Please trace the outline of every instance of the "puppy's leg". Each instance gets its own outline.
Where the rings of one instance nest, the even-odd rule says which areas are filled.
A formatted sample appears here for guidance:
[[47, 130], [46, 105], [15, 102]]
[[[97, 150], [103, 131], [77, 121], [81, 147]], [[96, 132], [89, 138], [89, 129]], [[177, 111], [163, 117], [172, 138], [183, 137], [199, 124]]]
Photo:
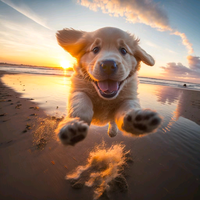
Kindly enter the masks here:
[[70, 95], [69, 99], [68, 108], [68, 117], [63, 120], [59, 125], [56, 131], [62, 143], [66, 145], [73, 145], [82, 140], [86, 137], [88, 130], [90, 124], [93, 116], [93, 105], [89, 97], [83, 92], [75, 92]]
[[117, 111], [115, 117], [116, 122], [119, 129], [131, 133], [135, 135], [137, 135], [145, 133], [149, 133], [156, 129], [160, 125], [161, 121], [162, 121], [160, 116], [155, 112], [149, 109], [141, 109], [138, 101], [136, 100], [128, 100], [123, 102], [123, 103]]
[[86, 93], [82, 92], [75, 92], [70, 95], [68, 105], [68, 117], [70, 118], [74, 118], [78, 117], [80, 120], [85, 122], [89, 125], [90, 125], [94, 113], [93, 110], [93, 105], [91, 100]]
[[108, 134], [111, 138], [112, 137], [116, 136], [118, 132], [118, 128], [115, 122], [113, 121], [111, 121], [110, 123], [109, 121]]

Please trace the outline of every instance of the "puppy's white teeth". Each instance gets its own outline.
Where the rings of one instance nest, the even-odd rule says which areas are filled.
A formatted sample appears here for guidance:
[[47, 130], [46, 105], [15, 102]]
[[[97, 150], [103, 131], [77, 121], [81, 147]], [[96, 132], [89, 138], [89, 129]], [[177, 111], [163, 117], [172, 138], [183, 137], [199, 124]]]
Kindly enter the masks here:
[[115, 91], [111, 91], [107, 90], [108, 91], [102, 91], [103, 93], [108, 94], [113, 94], [114, 92]]

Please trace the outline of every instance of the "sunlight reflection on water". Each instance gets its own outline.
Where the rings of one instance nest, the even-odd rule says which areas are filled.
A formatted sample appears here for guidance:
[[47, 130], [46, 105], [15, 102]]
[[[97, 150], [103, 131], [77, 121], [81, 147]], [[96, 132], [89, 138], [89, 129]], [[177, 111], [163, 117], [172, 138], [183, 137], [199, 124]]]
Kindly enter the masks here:
[[[44, 109], [47, 114], [60, 116], [65, 114], [66, 110], [68, 94], [70, 89], [70, 84], [69, 77], [61, 76], [42, 75], [20, 74], [13, 74], [9, 75], [5, 75], [2, 79], [3, 82], [7, 85], [12, 88], [16, 91], [22, 94], [22, 97], [27, 98], [31, 98], [35, 100], [32, 100], [39, 104], [40, 107]], [[57, 108], [58, 105], [58, 110]]]

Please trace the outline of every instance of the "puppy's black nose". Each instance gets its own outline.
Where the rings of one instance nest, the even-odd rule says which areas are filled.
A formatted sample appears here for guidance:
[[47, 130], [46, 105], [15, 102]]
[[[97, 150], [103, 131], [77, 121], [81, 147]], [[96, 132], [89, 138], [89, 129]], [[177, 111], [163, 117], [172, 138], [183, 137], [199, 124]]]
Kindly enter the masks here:
[[116, 62], [112, 60], [104, 60], [106, 61], [102, 61], [100, 64], [100, 70], [104, 73], [108, 75], [114, 74], [117, 70], [118, 67], [117, 66]]

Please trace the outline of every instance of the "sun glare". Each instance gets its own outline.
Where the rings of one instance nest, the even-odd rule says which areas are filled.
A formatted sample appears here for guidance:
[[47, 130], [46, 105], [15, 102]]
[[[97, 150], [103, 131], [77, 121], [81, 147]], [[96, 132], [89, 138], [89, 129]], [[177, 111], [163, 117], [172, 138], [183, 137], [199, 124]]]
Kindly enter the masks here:
[[61, 63], [60, 64], [63, 69], [67, 69], [72, 68], [72, 63], [71, 63], [67, 60], [63, 60], [59, 62]]

